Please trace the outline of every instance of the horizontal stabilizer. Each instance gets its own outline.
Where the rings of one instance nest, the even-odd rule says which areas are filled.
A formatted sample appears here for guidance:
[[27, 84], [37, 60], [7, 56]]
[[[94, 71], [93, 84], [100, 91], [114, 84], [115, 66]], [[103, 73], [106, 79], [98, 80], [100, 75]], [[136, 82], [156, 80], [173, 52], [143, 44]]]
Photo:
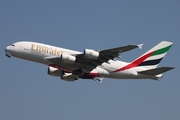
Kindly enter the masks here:
[[172, 69], [174, 69], [174, 67], [162, 67], [158, 68], [152, 69], [149, 70], [137, 72], [139, 73], [147, 75], [157, 75], [168, 71]]

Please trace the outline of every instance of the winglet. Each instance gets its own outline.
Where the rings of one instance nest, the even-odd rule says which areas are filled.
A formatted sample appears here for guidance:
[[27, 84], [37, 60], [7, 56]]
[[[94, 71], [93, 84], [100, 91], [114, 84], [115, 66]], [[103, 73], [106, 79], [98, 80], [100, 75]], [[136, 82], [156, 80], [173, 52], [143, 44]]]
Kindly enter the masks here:
[[136, 45], [141, 49], [142, 49], [143, 44], [138, 44], [140, 45]]

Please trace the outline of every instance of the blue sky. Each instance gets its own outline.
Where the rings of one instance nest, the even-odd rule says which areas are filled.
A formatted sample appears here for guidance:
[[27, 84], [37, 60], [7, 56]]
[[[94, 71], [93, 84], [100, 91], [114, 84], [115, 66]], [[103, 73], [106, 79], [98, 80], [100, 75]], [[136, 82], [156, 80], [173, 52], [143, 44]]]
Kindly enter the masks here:
[[[41, 119], [46, 120], [52, 119], [57, 120], [62, 119], [87, 120], [98, 119], [107, 120], [111, 119], [136, 120], [142, 119], [149, 120], [170, 120], [168, 119], [176, 120], [180, 119], [180, 85], [179, 64], [180, 28], [180, 0], [156, 0], [146, 1], [138, 0], [134, 1], [128, 0], [90, 0], [92, 1], [83, 0], [71, 1], [67, 0], [63, 1], [55, 0], [20, 0], [16, 1], [10, 0], [0, 0], [0, 38], [1, 42], [0, 46], [1, 50], [0, 99], [0, 120], [7, 120], [11, 119], [18, 120], [26, 119], [27, 120], [37, 120]], [[4, 54], [4, 48], [13, 43], [22, 40], [35, 41], [49, 44], [61, 47], [82, 51], [86, 48], [97, 49], [103, 49], [121, 46], [131, 44], [137, 44], [144, 43], [143, 50], [138, 49], [122, 54], [122, 60], [129, 62], [136, 58], [158, 43], [163, 40], [168, 40], [174, 43], [167, 55], [162, 61], [160, 66], [173, 66], [177, 68], [166, 73], [160, 81], [146, 80], [122, 80], [104, 79], [103, 84], [90, 80], [81, 80], [71, 83], [63, 81], [58, 78], [47, 75], [47, 66], [40, 64], [22, 60], [15, 58], [8, 59]]]

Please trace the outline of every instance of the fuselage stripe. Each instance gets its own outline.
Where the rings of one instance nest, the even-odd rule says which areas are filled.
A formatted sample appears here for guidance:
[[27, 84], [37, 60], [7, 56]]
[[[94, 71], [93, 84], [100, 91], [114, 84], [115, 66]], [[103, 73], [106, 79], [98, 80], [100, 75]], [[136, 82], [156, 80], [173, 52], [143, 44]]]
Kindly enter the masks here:
[[165, 53], [169, 50], [172, 45], [165, 47], [154, 52], [152, 55], [153, 56]]
[[161, 59], [151, 60], [145, 61], [139, 64], [138, 66], [145, 66], [152, 65], [156, 65], [164, 58], [159, 58]]
[[134, 61], [126, 66], [123, 67], [114, 71], [115, 72], [123, 71], [124, 70], [132, 68], [137, 66], [150, 56], [155, 52], [151, 52], [147, 54]]

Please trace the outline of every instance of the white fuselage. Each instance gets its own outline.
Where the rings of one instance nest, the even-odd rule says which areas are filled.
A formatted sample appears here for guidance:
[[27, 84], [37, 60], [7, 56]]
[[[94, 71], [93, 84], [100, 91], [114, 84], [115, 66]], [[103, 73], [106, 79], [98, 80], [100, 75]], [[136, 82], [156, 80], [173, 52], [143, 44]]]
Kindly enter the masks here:
[[[10, 46], [6, 47], [5, 51], [7, 56], [13, 56], [19, 58], [36, 62], [44, 64], [49, 66], [53, 66], [52, 65], [57, 67], [63, 71], [68, 72], [72, 70], [72, 71], [82, 66], [78, 63], [70, 64], [66, 64], [60, 63], [55, 65], [46, 59], [54, 57], [60, 57], [62, 53], [71, 54], [82, 54], [82, 52], [75, 51], [58, 47], [52, 46], [45, 44], [34, 42], [28, 42], [22, 41], [24, 42], [17, 42]], [[105, 62], [93, 69], [89, 71], [87, 70], [89, 69], [83, 69], [82, 68], [83, 72], [94, 74], [98, 74], [99, 75], [94, 77], [103, 77], [119, 79], [153, 79], [157, 77], [158, 76], [152, 76], [140, 74], [139, 75], [138, 71], [146, 70], [146, 68], [142, 67], [136, 67], [129, 69], [117, 72], [112, 72], [114, 71], [125, 66], [126, 65], [130, 63], [128, 63], [116, 60], [110, 60], [107, 62]]]

